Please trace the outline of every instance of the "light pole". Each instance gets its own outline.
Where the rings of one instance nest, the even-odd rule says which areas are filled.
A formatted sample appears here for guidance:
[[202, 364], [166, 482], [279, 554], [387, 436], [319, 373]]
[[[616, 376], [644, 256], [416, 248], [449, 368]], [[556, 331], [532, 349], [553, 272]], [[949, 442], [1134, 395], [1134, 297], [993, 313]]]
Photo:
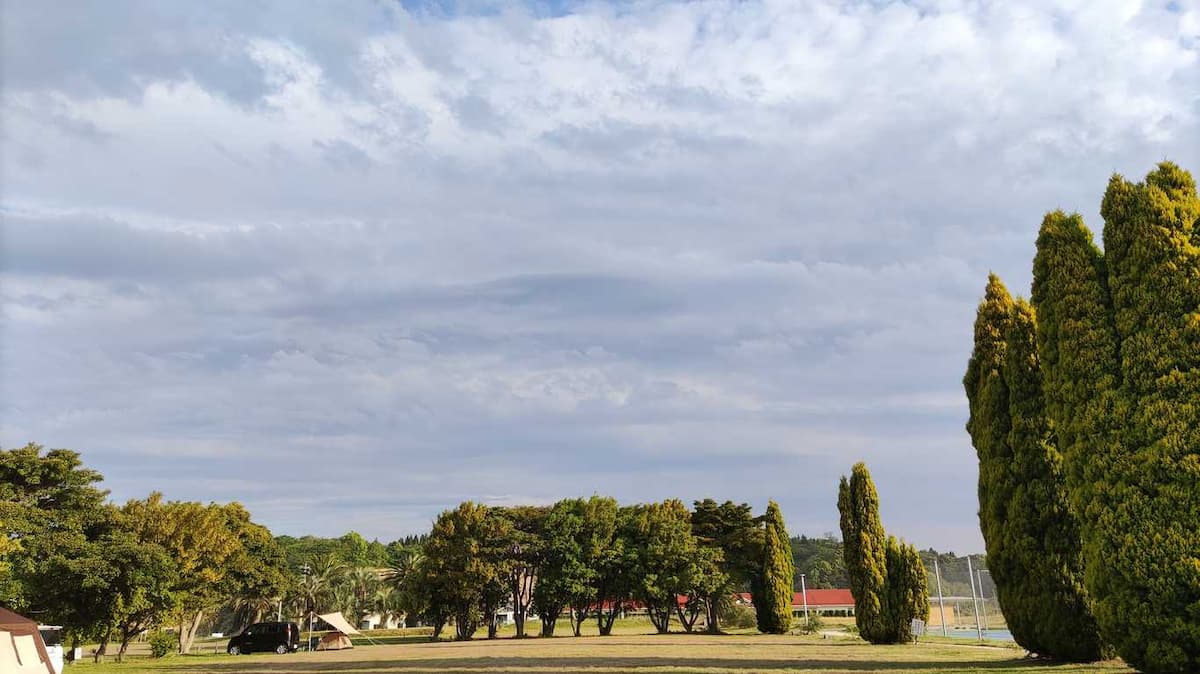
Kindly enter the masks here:
[[986, 614], [986, 600], [984, 593], [982, 579], [982, 573], [986, 572], [990, 575], [990, 571], [986, 569], [977, 569], [976, 573], [978, 581], [979, 593], [981, 608], [983, 614], [982, 619], [983, 630], [987, 631]]
[[976, 598], [976, 575], [973, 571], [971, 563], [971, 558], [969, 554], [967, 557], [968, 577], [971, 589], [973, 606], [977, 625], [977, 637], [982, 642], [983, 636], [979, 605]]
[[800, 576], [802, 587], [802, 597], [804, 610], [805, 626], [806, 630], [808, 628], [809, 616], [805, 578], [806, 574], [801, 573]]
[[940, 613], [940, 620], [943, 632], [943, 636], [948, 636], [947, 627], [945, 617], [945, 610], [939, 566], [937, 557], [935, 555], [934, 561]]

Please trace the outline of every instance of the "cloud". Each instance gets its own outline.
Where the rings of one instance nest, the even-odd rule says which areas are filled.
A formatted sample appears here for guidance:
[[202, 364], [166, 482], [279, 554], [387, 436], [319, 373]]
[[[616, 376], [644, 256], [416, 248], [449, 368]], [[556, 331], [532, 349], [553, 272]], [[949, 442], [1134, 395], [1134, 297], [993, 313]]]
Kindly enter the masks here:
[[[867, 459], [879, 484], [889, 526], [920, 544], [976, 550], [975, 459], [965, 432], [961, 381], [975, 305], [989, 269], [1018, 289], [1028, 284], [1033, 235], [1045, 209], [1077, 209], [1097, 226], [1099, 195], [1111, 170], [1137, 175], [1165, 156], [1200, 169], [1198, 111], [1189, 89], [1197, 64], [1197, 12], [1183, 6], [1058, 3], [568, 3], [556, 5], [210, 3], [191, 7], [130, 2], [69, 8], [20, 3], [4, 7], [0, 280], [0, 442], [74, 447], [105, 473], [118, 499], [160, 488], [175, 498], [241, 500], [278, 532], [338, 534], [351, 527], [382, 539], [422, 530], [439, 510], [469, 497], [503, 503], [603, 492], [628, 500], [712, 497], [781, 502], [794, 532], [835, 531], [834, 485], [855, 460]], [[928, 484], [939, 485], [939, 509], [928, 506]]]

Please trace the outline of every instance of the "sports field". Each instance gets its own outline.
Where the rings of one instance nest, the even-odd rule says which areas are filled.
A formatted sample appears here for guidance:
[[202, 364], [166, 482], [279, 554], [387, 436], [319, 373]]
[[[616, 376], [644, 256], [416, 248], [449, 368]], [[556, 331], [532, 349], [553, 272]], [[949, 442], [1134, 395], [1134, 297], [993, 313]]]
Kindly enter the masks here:
[[890, 672], [947, 674], [957, 672], [1132, 672], [1119, 662], [1083, 665], [1057, 665], [1024, 659], [1021, 651], [1010, 648], [934, 643], [898, 646], [872, 646], [856, 639], [824, 639], [817, 637], [753, 635], [728, 635], [720, 636], [673, 634], [570, 638], [477, 640], [469, 642], [422, 642], [359, 647], [344, 651], [240, 656], [212, 655], [177, 657], [154, 661], [137, 656], [124, 664], [77, 664], [67, 670], [79, 674], [162, 672], [264, 673], [321, 672], [352, 674], [392, 674], [522, 672], [581, 674], [605, 674], [621, 672], [673, 673], [694, 672], [720, 674], [736, 672]]

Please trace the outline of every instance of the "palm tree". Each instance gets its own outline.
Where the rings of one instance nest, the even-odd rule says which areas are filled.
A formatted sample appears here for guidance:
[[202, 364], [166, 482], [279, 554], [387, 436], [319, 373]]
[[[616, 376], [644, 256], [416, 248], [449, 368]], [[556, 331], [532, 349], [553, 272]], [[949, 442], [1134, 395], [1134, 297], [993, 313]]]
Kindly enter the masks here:
[[379, 576], [374, 569], [364, 567], [359, 567], [349, 571], [346, 576], [347, 583], [350, 593], [350, 608], [357, 621], [361, 622], [364, 617], [371, 613], [374, 595], [380, 584]]

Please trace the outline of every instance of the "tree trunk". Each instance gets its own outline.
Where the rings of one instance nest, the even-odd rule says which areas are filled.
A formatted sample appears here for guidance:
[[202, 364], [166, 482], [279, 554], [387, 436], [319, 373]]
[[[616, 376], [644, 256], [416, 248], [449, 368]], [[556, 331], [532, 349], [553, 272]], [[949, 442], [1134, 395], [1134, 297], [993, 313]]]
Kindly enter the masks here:
[[111, 630], [104, 633], [101, 637], [98, 646], [93, 655], [94, 659], [94, 663], [101, 663], [107, 651], [107, 647], [111, 636]]
[[692, 633], [700, 613], [699, 609], [695, 605], [690, 604], [686, 605], [677, 605], [676, 610], [677, 616], [686, 633]]
[[588, 616], [587, 606], [577, 606], [572, 608], [571, 621], [573, 634], [577, 637], [581, 636], [581, 629], [583, 622], [585, 622]]
[[119, 663], [123, 662], [123, 659], [130, 641], [134, 635], [128, 632], [123, 629], [119, 650], [116, 656], [116, 661]]
[[180, 627], [179, 642], [179, 654], [188, 654], [193, 644], [203, 616], [204, 611], [201, 609], [194, 612], [191, 621], [187, 623], [181, 622]]
[[621, 603], [614, 601], [607, 610], [601, 610], [597, 612], [597, 619], [600, 636], [610, 636], [616, 617], [619, 612], [621, 607]]
[[563, 610], [559, 607], [546, 611], [546, 614], [541, 616], [542, 621], [541, 626], [541, 637], [552, 637], [556, 628], [556, 624]]
[[710, 634], [720, 634], [719, 621], [719, 599], [715, 596], [710, 596], [706, 601], [706, 622], [707, 620], [706, 632]]
[[431, 641], [435, 642], [438, 641], [446, 623], [445, 619], [439, 617], [434, 619], [432, 624], [433, 630], [431, 637]]
[[669, 630], [669, 624], [671, 613], [671, 608], [669, 604], [661, 606], [655, 607], [651, 602], [647, 602], [647, 609], [652, 622], [658, 634], [666, 634]]

